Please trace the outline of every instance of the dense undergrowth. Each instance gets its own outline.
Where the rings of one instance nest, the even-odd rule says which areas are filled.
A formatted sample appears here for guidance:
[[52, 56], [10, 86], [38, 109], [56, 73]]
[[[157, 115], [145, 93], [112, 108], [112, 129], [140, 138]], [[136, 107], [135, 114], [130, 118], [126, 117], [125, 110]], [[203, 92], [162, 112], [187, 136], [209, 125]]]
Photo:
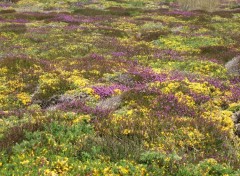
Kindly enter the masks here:
[[22, 0], [15, 4], [0, 2], [0, 175], [131, 175], [175, 175], [179, 176], [226, 175], [240, 175], [240, 142], [231, 116], [240, 109], [240, 80], [238, 76], [229, 74], [223, 65], [240, 54], [240, 14], [238, 10], [207, 12], [198, 10], [192, 11], [181, 11], [176, 3], [163, 3], [147, 0], [86, 0], [78, 1], [70, 0], [62, 2], [56, 1], [36, 1]]

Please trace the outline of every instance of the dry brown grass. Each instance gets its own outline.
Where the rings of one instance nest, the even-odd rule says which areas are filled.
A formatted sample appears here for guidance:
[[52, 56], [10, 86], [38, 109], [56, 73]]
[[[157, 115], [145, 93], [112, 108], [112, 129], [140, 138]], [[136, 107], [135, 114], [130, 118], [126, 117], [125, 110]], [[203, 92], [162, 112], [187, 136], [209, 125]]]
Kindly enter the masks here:
[[209, 11], [211, 12], [217, 10], [220, 4], [220, 0], [178, 0], [179, 3], [183, 10], [200, 10], [198, 9], [203, 10]]

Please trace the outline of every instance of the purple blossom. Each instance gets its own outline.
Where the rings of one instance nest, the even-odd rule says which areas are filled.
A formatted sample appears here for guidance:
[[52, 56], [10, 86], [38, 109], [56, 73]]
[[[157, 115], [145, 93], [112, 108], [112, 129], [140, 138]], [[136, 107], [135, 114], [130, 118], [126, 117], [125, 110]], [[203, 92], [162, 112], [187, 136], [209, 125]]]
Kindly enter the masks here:
[[95, 90], [93, 91], [102, 98], [105, 98], [110, 96], [114, 94], [115, 93], [114, 90], [116, 89], [120, 89], [121, 91], [125, 91], [129, 89], [126, 86], [122, 85], [114, 84], [116, 85], [106, 86], [95, 86], [91, 87]]
[[174, 94], [161, 94], [161, 92], [158, 98], [156, 107], [151, 108], [159, 113], [156, 114], [160, 115], [159, 114], [169, 117], [167, 116], [184, 116], [193, 117], [197, 114], [196, 113], [193, 109], [188, 106], [183, 102], [179, 102], [177, 96], [176, 98]]
[[211, 99], [211, 97], [207, 95], [203, 95], [198, 93], [196, 93], [192, 91], [189, 93], [189, 94], [197, 104], [201, 104], [205, 103]]
[[147, 83], [153, 81], [159, 81], [161, 82], [166, 81], [167, 77], [167, 74], [158, 74], [154, 72], [151, 68], [133, 68], [129, 70], [129, 73], [135, 76], [136, 78], [137, 76], [139, 80], [136, 81], [138, 82]]
[[99, 60], [103, 60], [104, 58], [104, 57], [98, 54], [94, 53], [89, 56], [93, 59]]
[[6, 8], [11, 6], [11, 4], [9, 3], [0, 3], [0, 7], [2, 8]]
[[232, 97], [231, 95], [230, 100], [236, 102], [240, 100], [240, 87], [238, 86], [233, 86], [230, 90], [232, 94]]
[[65, 111], [72, 111], [76, 113], [82, 113], [95, 115], [99, 117], [107, 117], [110, 112], [110, 110], [106, 109], [102, 109], [98, 107], [94, 108], [94, 107], [87, 106], [84, 101], [78, 100], [73, 100], [75, 101], [67, 102], [63, 103], [58, 106], [59, 109]]
[[10, 22], [10, 20], [7, 22], [20, 23], [28, 23], [29, 21], [25, 19], [16, 19], [12, 20]]
[[183, 60], [183, 57], [177, 52], [173, 50], [165, 49], [167, 50], [161, 50], [155, 51], [154, 56], [154, 57], [159, 59], [174, 60]]
[[83, 18], [81, 22], [86, 23], [92, 23], [98, 20], [95, 18], [85, 18], [84, 20]]
[[71, 23], [92, 23], [96, 21], [100, 21], [103, 20], [99, 17], [92, 17], [80, 16], [65, 14], [59, 14], [51, 20], [55, 21]]
[[121, 57], [126, 55], [126, 52], [112, 52], [112, 56], [117, 57]]
[[231, 78], [230, 80], [231, 84], [239, 84], [240, 82], [240, 77], [236, 77], [238, 76]]
[[222, 91], [228, 89], [228, 86], [225, 85], [224, 82], [221, 81], [217, 79], [212, 78], [208, 78], [204, 81], [206, 81], [210, 84], [217, 88], [218, 88]]
[[81, 22], [81, 19], [78, 18], [78, 19], [70, 15], [64, 14], [59, 14], [58, 16], [54, 18], [54, 20], [59, 21], [69, 22], [72, 23]]

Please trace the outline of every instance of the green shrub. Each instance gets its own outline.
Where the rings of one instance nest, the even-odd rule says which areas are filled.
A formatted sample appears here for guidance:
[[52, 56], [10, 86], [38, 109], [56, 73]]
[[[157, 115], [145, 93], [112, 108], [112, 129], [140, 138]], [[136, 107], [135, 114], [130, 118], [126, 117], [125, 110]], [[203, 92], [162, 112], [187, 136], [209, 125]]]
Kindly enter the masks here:
[[178, 170], [179, 164], [178, 165], [179, 161], [183, 158], [180, 157], [176, 154], [169, 154], [169, 155], [158, 152], [152, 151], [148, 151], [146, 152], [141, 154], [140, 161], [140, 163], [147, 164], [148, 166], [148, 170], [153, 173], [155, 174], [164, 175], [167, 173], [170, 175], [176, 173], [176, 170]]
[[202, 161], [197, 165], [194, 165], [190, 164], [185, 167], [180, 168], [177, 174], [175, 175], [180, 176], [200, 176], [204, 175], [211, 176], [220, 176], [227, 175], [236, 176], [240, 174], [240, 171], [235, 171], [230, 167], [224, 164], [222, 164], [218, 163], [215, 159], [209, 158], [211, 159], [206, 159]]

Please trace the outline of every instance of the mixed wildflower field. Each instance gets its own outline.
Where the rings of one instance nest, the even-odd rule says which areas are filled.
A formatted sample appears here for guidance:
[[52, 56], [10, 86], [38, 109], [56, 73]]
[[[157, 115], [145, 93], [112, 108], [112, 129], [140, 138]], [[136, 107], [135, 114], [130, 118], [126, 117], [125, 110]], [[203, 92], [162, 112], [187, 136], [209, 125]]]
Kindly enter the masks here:
[[232, 119], [233, 115], [240, 110], [240, 80], [239, 75], [229, 73], [225, 67], [226, 62], [240, 55], [240, 10], [226, 9], [210, 12], [200, 10], [182, 11], [178, 4], [170, 0], [168, 4], [157, 0], [67, 0], [63, 1], [51, 0], [22, 0], [15, 3], [0, 2], [0, 176], [16, 175], [45, 175], [49, 176], [64, 175], [96, 176], [121, 175], [151, 176], [172, 175], [182, 176], [223, 175], [240, 175], [240, 144], [239, 135], [236, 130], [238, 121]]

